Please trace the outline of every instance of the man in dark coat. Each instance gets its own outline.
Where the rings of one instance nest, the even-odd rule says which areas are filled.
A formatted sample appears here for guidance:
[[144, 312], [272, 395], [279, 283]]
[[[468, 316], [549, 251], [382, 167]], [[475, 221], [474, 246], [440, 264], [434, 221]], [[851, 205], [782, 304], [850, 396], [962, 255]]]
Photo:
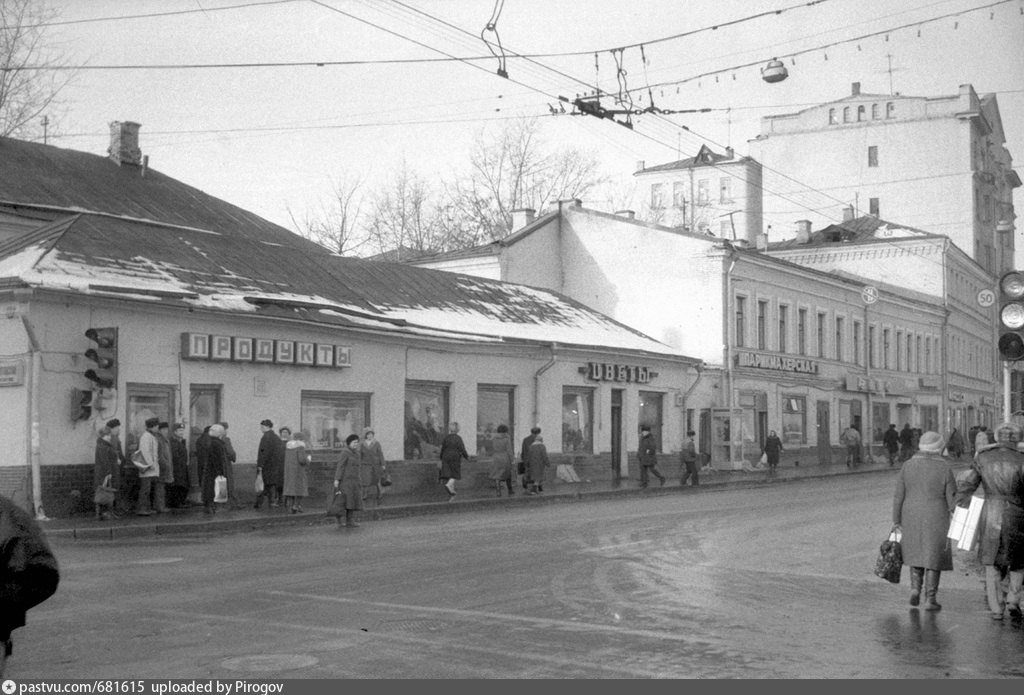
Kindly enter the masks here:
[[[227, 451], [223, 441], [225, 431], [222, 425], [216, 424], [208, 427], [204, 432], [205, 438], [203, 458], [206, 466], [202, 470], [202, 497], [205, 514], [215, 514], [215, 480], [217, 476], [225, 475], [229, 463]], [[199, 448], [199, 443], [197, 439], [197, 452]]]
[[520, 462], [521, 460], [522, 478], [522, 485], [524, 489], [529, 489], [530, 485], [529, 472], [527, 465], [529, 450], [531, 445], [537, 436], [541, 434], [541, 428], [536, 426], [530, 429], [530, 434], [522, 440]]
[[531, 443], [527, 456], [527, 473], [531, 482], [528, 494], [534, 495], [543, 493], [543, 482], [546, 470], [550, 464], [545, 443], [541, 434], [537, 434]]
[[226, 453], [226, 463], [223, 474], [227, 478], [228, 506], [231, 509], [239, 509], [236, 493], [233, 466], [238, 459], [230, 438], [227, 434], [229, 424], [225, 421], [218, 424], [223, 428], [224, 435], [220, 438]]
[[691, 486], [699, 486], [699, 470], [696, 446], [694, 440], [695, 432], [691, 430], [687, 432], [687, 438], [683, 443], [680, 455], [683, 468], [681, 480], [681, 486], [685, 486], [689, 478], [691, 481]]
[[461, 479], [461, 460], [469, 457], [463, 441], [459, 434], [459, 426], [457, 422], [451, 422], [449, 432], [442, 441], [440, 453], [441, 465], [439, 476], [449, 495], [449, 501], [453, 500], [456, 494], [455, 489], [455, 480]]
[[[1017, 443], [1021, 441], [1022, 429], [1013, 423], [1003, 423], [996, 429], [996, 445], [978, 453], [969, 471], [959, 482], [957, 502], [959, 506], [968, 506], [973, 492], [981, 485], [984, 490], [984, 503], [979, 524], [980, 533], [979, 560], [985, 567], [986, 592], [992, 619], [1002, 620], [1005, 607], [1012, 615], [1021, 616], [1020, 602], [1024, 577], [1024, 455], [1017, 450]], [[1002, 581], [1008, 570], [1010, 576], [1009, 591], [1003, 596]]]
[[637, 455], [640, 466], [640, 487], [645, 488], [648, 486], [649, 476], [652, 472], [659, 479], [661, 485], [665, 485], [666, 479], [657, 469], [657, 451], [651, 433], [651, 429], [648, 425], [641, 426], [641, 437]]
[[268, 511], [271, 507], [280, 506], [281, 487], [283, 483], [284, 449], [280, 438], [274, 430], [272, 420], [264, 419], [260, 424], [263, 433], [259, 444], [256, 467], [263, 480], [264, 488], [257, 496], [253, 507], [260, 510], [264, 497], [268, 503]]
[[900, 443], [900, 436], [896, 429], [895, 423], [890, 423], [889, 427], [883, 435], [883, 444], [886, 449], [890, 466], [893, 467], [897, 459]]
[[13, 652], [11, 636], [12, 631], [26, 624], [27, 611], [44, 601], [55, 593], [59, 583], [59, 570], [57, 561], [48, 545], [44, 533], [35, 521], [27, 512], [5, 497], [0, 496], [0, 678], [3, 677], [6, 660]]
[[192, 483], [189, 473], [189, 459], [185, 434], [185, 425], [181, 423], [175, 423], [169, 439], [171, 450], [173, 481], [167, 492], [167, 498], [169, 506], [178, 507], [188, 506], [187, 497]]
[[900, 462], [907, 460], [913, 453], [914, 431], [910, 428], [909, 423], [905, 423], [903, 429], [899, 432], [900, 450]]

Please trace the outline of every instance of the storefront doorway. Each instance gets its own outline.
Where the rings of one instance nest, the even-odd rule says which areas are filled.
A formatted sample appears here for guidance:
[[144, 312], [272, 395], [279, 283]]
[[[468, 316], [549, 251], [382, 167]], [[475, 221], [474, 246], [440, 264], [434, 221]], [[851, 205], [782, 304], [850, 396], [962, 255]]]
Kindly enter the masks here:
[[830, 432], [830, 407], [828, 401], [820, 400], [817, 403], [817, 451], [819, 464], [828, 465], [832, 463], [832, 454]]
[[623, 390], [614, 388], [611, 392], [611, 411], [610, 415], [611, 431], [611, 456], [612, 478], [616, 485], [620, 484], [622, 476], [622, 414]]

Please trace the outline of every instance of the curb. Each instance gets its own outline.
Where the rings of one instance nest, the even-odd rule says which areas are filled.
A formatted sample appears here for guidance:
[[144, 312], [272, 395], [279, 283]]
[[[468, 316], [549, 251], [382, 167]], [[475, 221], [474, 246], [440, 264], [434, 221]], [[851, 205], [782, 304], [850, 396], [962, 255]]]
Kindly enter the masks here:
[[[393, 506], [367, 508], [360, 513], [360, 522], [367, 522], [440, 514], [448, 514], [532, 505], [548, 505], [617, 498], [699, 494], [705, 492], [745, 489], [831, 477], [896, 472], [898, 468], [878, 467], [851, 470], [835, 473], [813, 473], [770, 479], [760, 477], [735, 480], [724, 480], [702, 483], [696, 491], [690, 486], [657, 487], [642, 489], [629, 484], [617, 488], [585, 491], [555, 492], [534, 496], [517, 495], [513, 498], [473, 498], [457, 502], [436, 502], [406, 503]], [[158, 536], [176, 536], [253, 531], [282, 526], [309, 526], [335, 523], [334, 518], [326, 516], [323, 509], [299, 514], [274, 517], [188, 521], [135, 525], [45, 529], [47, 536], [80, 540], [116, 540]]]

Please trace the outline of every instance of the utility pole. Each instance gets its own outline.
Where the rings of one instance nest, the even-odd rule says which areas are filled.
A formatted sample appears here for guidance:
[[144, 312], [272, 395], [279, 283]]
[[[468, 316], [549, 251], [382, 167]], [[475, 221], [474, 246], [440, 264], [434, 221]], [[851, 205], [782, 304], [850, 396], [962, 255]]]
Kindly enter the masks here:
[[49, 121], [48, 120], [48, 116], [44, 115], [41, 120], [41, 124], [43, 128], [43, 145], [47, 144], [48, 126]]

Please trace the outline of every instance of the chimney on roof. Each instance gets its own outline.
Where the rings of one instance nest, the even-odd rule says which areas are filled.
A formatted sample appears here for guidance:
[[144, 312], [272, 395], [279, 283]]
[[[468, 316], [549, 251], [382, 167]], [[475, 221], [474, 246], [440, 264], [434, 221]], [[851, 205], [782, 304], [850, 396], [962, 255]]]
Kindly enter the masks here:
[[797, 227], [796, 242], [804, 244], [810, 242], [811, 230], [811, 221], [807, 220], [800, 220], [796, 222]]
[[734, 150], [731, 146], [727, 146], [725, 149], [725, 154], [728, 159], [733, 159], [734, 157]]
[[644, 171], [645, 169], [645, 160], [638, 160], [636, 164], [636, 167], [637, 171]]
[[860, 95], [861, 89], [861, 82], [852, 82], [852, 96], [856, 96]]
[[520, 208], [512, 211], [512, 224], [511, 231], [515, 232], [529, 225], [535, 220], [536, 212], [534, 209], [528, 208]]
[[624, 210], [620, 210], [613, 213], [617, 216], [622, 217], [628, 219], [635, 219], [636, 214], [634, 210], [625, 209]]
[[846, 222], [850, 221], [854, 219], [854, 208], [851, 206], [845, 206], [842, 210], [842, 221]]
[[113, 161], [122, 166], [126, 164], [141, 165], [142, 161], [142, 155], [138, 143], [138, 135], [140, 124], [128, 121], [124, 122], [114, 121], [109, 124], [111, 139], [108, 153]]
[[[767, 251], [768, 245], [768, 232], [756, 234], [756, 240], [755, 246], [756, 250], [763, 252]], [[770, 226], [768, 228], [770, 231]]]

